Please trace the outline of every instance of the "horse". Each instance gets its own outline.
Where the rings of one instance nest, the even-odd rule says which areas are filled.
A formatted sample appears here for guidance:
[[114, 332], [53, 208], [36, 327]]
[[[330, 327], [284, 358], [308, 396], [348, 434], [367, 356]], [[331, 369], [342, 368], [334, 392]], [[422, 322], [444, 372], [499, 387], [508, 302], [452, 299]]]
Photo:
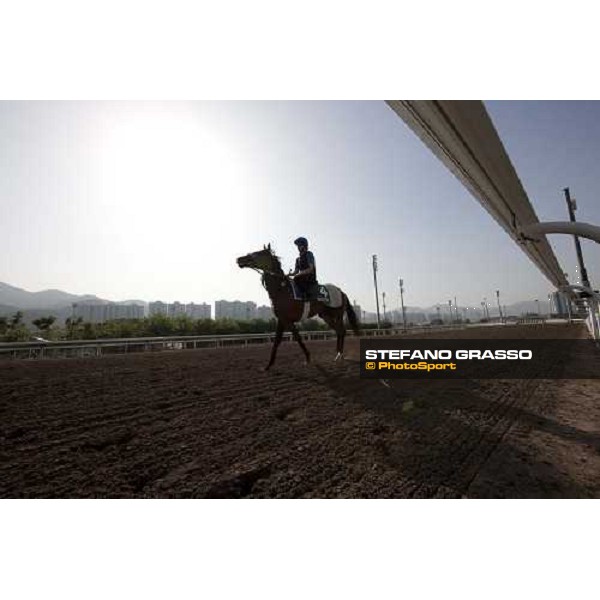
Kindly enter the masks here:
[[[273, 253], [270, 244], [262, 249], [238, 258], [237, 263], [240, 268], [251, 268], [262, 274], [261, 280], [270, 298], [277, 321], [277, 330], [269, 362], [265, 370], [269, 370], [274, 363], [278, 347], [286, 330], [291, 332], [294, 340], [299, 344], [305, 356], [306, 364], [310, 364], [310, 353], [303, 342], [295, 324], [302, 319], [305, 302], [294, 297], [291, 280], [282, 270], [279, 258]], [[336, 307], [328, 306], [323, 300], [310, 300], [310, 308], [307, 318], [317, 315], [321, 318], [337, 333], [337, 353], [335, 360], [343, 359], [344, 340], [346, 333], [343, 314], [347, 314], [349, 323], [356, 335], [360, 335], [358, 321], [354, 310], [346, 294], [334, 286], [327, 286], [340, 292], [341, 298], [341, 305]]]

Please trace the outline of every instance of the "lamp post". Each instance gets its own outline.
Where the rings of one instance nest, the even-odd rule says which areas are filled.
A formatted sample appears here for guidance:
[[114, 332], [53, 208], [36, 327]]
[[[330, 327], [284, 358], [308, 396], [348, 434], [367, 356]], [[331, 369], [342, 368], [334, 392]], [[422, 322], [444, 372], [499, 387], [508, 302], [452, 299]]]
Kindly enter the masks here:
[[498, 306], [500, 321], [503, 322], [504, 322], [504, 320], [501, 308], [499, 296], [500, 296], [500, 291], [496, 289], [496, 293]]
[[387, 319], [386, 312], [385, 295], [386, 296], [385, 292], [382, 293], [383, 309], [383, 313], [384, 323]]
[[401, 302], [402, 315], [403, 323], [403, 327], [405, 331], [406, 329], [406, 317], [404, 304], [403, 299], [403, 291], [404, 293], [403, 284], [403, 279], [401, 278], [399, 279], [399, 283]]
[[487, 299], [488, 298], [484, 297], [484, 302], [485, 316], [488, 321], [490, 320], [489, 310], [488, 307]]
[[377, 255], [373, 255], [372, 259], [373, 269], [374, 280], [375, 292], [376, 301], [377, 317], [377, 328], [380, 329], [380, 323], [379, 300], [378, 293], [377, 278], [378, 264], [377, 259]]
[[451, 298], [448, 302], [449, 306], [450, 320], [450, 324], [454, 323], [453, 322], [452, 307], [452, 301]]

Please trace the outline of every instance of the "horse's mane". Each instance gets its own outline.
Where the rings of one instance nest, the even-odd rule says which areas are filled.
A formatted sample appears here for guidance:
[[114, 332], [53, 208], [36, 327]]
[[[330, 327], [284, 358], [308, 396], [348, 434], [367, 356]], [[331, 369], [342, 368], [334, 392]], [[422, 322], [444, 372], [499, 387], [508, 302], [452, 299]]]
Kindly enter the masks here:
[[266, 249], [274, 260], [276, 269], [273, 270], [278, 270], [282, 272], [283, 274], [283, 270], [281, 266], [281, 260], [279, 256], [275, 254], [274, 250], [270, 248], [266, 248]]
[[[273, 273], [280, 274], [284, 277], [286, 285], [289, 286], [289, 282], [285, 276], [281, 264], [281, 260], [279, 256], [275, 254], [274, 250], [269, 247], [265, 247], [265, 249], [271, 256], [273, 260]], [[266, 273], [262, 273], [261, 280], [263, 287], [267, 288], [267, 284], [265, 279]]]

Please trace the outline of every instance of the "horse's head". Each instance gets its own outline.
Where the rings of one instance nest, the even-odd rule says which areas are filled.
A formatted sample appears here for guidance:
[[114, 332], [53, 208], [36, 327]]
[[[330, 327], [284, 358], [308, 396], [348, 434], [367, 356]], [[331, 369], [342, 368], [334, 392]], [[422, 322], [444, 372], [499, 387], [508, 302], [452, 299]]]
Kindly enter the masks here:
[[279, 260], [273, 253], [270, 244], [261, 250], [254, 252], [238, 258], [237, 263], [240, 268], [251, 268], [269, 272], [277, 272], [281, 271]]

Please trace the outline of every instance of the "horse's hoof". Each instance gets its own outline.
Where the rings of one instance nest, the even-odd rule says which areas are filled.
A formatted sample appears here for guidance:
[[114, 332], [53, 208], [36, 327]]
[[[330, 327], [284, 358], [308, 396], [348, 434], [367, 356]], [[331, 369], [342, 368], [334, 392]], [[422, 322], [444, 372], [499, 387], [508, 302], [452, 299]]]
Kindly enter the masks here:
[[343, 353], [338, 353], [333, 361], [336, 362], [341, 359], [341, 360], [345, 360], [344, 359]]
[[262, 372], [268, 372], [270, 368], [270, 365], [269, 365], [265, 367], [264, 366], [262, 370], [264, 371]]

